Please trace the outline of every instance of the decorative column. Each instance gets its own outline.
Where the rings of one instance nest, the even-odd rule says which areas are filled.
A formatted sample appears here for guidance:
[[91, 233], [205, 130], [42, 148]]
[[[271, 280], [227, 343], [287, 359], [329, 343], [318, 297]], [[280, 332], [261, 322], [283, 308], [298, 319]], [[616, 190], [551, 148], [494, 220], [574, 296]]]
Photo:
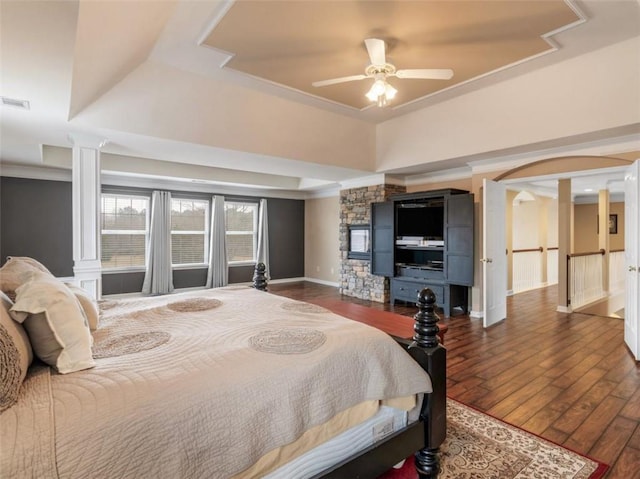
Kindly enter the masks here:
[[68, 137], [73, 146], [72, 153], [72, 206], [74, 275], [76, 284], [86, 290], [96, 299], [101, 299], [101, 255], [100, 210], [101, 184], [100, 177], [100, 149], [106, 144], [107, 140], [89, 135], [79, 134], [73, 134]]

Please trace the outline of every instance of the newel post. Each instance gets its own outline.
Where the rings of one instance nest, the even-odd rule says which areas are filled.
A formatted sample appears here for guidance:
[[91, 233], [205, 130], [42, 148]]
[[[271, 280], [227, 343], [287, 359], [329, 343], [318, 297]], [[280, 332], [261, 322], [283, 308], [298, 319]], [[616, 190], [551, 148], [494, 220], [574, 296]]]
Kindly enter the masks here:
[[265, 264], [261, 262], [256, 264], [253, 279], [252, 287], [258, 290], [263, 291], [267, 291], [266, 268]]
[[444, 441], [446, 437], [446, 350], [442, 345], [437, 335], [439, 331], [437, 323], [439, 319], [435, 312], [436, 302], [436, 296], [430, 289], [426, 288], [419, 293], [417, 305], [420, 311], [414, 316], [415, 321], [413, 341], [407, 350], [431, 377], [433, 392], [425, 395], [421, 412], [421, 418], [424, 423], [424, 447], [415, 454], [415, 464], [420, 479], [431, 479], [437, 477], [440, 469], [438, 454], [438, 448]]

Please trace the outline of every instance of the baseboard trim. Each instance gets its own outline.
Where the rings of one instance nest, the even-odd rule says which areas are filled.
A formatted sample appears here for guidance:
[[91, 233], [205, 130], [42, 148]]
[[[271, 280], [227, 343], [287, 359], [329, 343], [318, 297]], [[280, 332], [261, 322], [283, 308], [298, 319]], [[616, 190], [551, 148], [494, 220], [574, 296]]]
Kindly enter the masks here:
[[571, 306], [568, 306], [558, 305], [556, 311], [562, 313], [572, 313], [573, 311]]
[[[327, 286], [338, 287], [339, 283], [312, 278], [304, 277], [296, 277], [292, 278], [285, 278], [268, 280], [268, 284], [281, 284], [307, 281], [322, 284]], [[102, 296], [105, 298], [114, 298], [112, 299], [131, 297], [138, 297], [147, 296], [140, 292], [130, 292], [128, 293], [122, 293], [106, 295]], [[197, 287], [179, 288], [174, 289], [174, 293], [202, 290], [207, 289], [205, 286], [195, 286]], [[253, 282], [241, 282], [237, 283], [229, 283], [229, 286], [236, 285], [236, 286], [241, 285], [251, 286]], [[62, 279], [74, 279], [72, 278], [59, 278]]]
[[473, 318], [482, 319], [484, 316], [484, 311], [474, 311], [472, 310], [469, 314], [470, 317]]
[[305, 277], [304, 280], [310, 282], [324, 285], [334, 287], [339, 287], [339, 283], [337, 282], [330, 282], [332, 281], [323, 280], [315, 278]]
[[[271, 279], [267, 281], [269, 285], [270, 284], [277, 284], [288, 283], [305, 281], [307, 279], [303, 277], [295, 277], [293, 278], [272, 279]], [[250, 284], [252, 283], [247, 283]]]

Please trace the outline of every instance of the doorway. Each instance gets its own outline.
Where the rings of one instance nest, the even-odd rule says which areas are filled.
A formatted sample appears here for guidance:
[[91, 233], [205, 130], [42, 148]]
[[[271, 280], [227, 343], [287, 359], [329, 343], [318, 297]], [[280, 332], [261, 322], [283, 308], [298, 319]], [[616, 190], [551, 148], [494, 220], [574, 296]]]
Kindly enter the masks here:
[[[640, 269], [636, 256], [634, 265], [629, 264], [629, 252], [624, 252], [631, 244], [636, 254], [638, 247], [638, 172], [639, 166], [637, 161], [631, 166], [623, 166], [583, 171], [513, 179], [509, 179], [507, 174], [498, 178], [505, 187], [513, 189], [544, 190], [553, 197], [553, 192], [557, 189], [558, 179], [571, 178], [571, 199], [572, 205], [576, 198], [595, 192], [601, 197], [604, 189], [610, 201], [621, 203], [623, 213], [611, 213], [607, 208], [605, 212], [617, 215], [616, 221], [604, 223], [600, 219], [595, 220], [596, 228], [603, 224], [607, 228], [611, 225], [610, 235], [617, 234], [622, 238], [624, 261], [620, 262], [617, 274], [609, 273], [603, 276], [603, 287], [607, 293], [611, 278], [626, 277], [626, 287], [622, 295], [612, 295], [609, 308], [616, 308], [611, 312], [625, 321], [625, 339], [634, 357], [638, 358], [640, 341], [638, 334], [640, 330], [638, 323], [638, 279], [637, 274], [633, 276], [635, 286], [630, 287], [629, 274], [625, 271], [626, 266], [635, 273]], [[636, 179], [631, 190], [635, 192], [634, 206], [631, 210], [627, 201], [625, 203], [625, 195], [629, 197], [629, 177]], [[635, 228], [633, 232], [622, 233], [625, 218], [631, 218]], [[575, 247], [575, 228], [571, 227], [571, 248]], [[570, 220], [572, 227], [575, 220], [575, 208], [571, 207]], [[606, 253], [608, 257], [612, 253], [611, 242], [607, 241]], [[563, 258], [559, 258], [558, 271], [563, 272]], [[483, 231], [487, 228], [485, 216], [483, 222]], [[629, 304], [636, 307], [629, 313]], [[571, 307], [568, 303], [567, 312], [572, 312]], [[558, 223], [562, 222], [565, 218], [558, 217]], [[599, 234], [597, 228], [595, 237], [603, 237]], [[571, 261], [571, 255], [567, 255], [567, 261]], [[609, 263], [605, 262], [605, 267], [609, 269]], [[636, 171], [635, 177], [630, 172]], [[482, 271], [486, 271], [485, 263]], [[602, 246], [600, 240], [597, 246]], [[485, 256], [481, 261], [487, 261]], [[503, 294], [506, 296], [506, 286]], [[635, 295], [629, 292], [635, 290]], [[562, 289], [559, 283], [558, 290]], [[486, 300], [486, 291], [483, 296]], [[558, 310], [562, 311], [559, 304]]]

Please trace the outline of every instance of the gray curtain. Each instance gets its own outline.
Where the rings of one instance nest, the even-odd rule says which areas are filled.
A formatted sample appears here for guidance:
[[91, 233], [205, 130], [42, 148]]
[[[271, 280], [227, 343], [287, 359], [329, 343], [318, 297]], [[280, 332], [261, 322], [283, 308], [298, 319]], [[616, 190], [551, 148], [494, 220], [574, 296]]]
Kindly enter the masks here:
[[209, 263], [206, 286], [208, 288], [212, 288], [224, 286], [228, 285], [228, 266], [226, 246], [225, 212], [224, 205], [224, 196], [217, 195], [212, 197], [211, 220], [211, 229], [209, 251]]
[[269, 254], [268, 227], [268, 220], [267, 199], [261, 199], [259, 209], [258, 232], [257, 261], [259, 263], [261, 262], [265, 264], [265, 277], [270, 280]]
[[173, 284], [171, 262], [171, 193], [164, 191], [153, 191], [152, 198], [150, 236], [147, 264], [147, 268], [143, 284], [142, 293], [155, 295], [171, 293], [174, 289]]

